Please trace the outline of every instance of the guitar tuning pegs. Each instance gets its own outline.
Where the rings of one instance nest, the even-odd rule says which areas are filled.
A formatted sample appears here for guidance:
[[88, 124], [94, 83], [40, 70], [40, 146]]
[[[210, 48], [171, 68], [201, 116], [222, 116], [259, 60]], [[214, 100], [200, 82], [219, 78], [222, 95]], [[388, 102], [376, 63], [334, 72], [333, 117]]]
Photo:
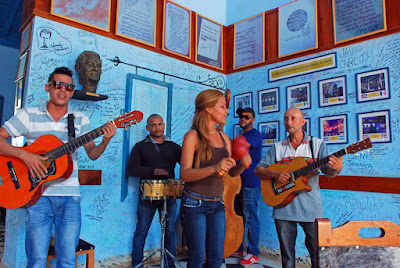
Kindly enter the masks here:
[[368, 148], [367, 150], [368, 154], [370, 151]]
[[360, 152], [363, 154], [364, 154], [364, 151]]
[[358, 152], [357, 154], [356, 152], [355, 156], [359, 156]]

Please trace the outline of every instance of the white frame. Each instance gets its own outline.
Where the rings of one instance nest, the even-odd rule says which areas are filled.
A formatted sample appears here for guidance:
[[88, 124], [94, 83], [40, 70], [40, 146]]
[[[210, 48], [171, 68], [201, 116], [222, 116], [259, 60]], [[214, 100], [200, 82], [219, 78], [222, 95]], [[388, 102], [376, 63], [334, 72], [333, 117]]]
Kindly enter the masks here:
[[[279, 110], [279, 87], [274, 88], [266, 89], [258, 91], [258, 113], [261, 114], [280, 111]], [[276, 103], [271, 105], [262, 106], [262, 95], [265, 93], [275, 93]]]
[[[301, 109], [299, 110], [311, 108], [311, 99], [310, 88], [311, 86], [309, 82], [301, 84], [290, 86], [287, 87], [287, 108], [295, 107], [296, 108]], [[304, 87], [306, 88], [307, 96], [306, 100], [304, 101], [297, 102], [292, 105], [292, 101], [293, 99], [291, 96], [292, 91], [302, 88]]]
[[[334, 115], [336, 116], [332, 116], [320, 117], [320, 138], [327, 144], [341, 144], [348, 143], [347, 126], [347, 115]], [[339, 120], [342, 119], [343, 121], [343, 134], [339, 133], [339, 135], [331, 135], [329, 136], [325, 135], [324, 122], [325, 121], [335, 120]]]
[[[263, 122], [258, 124], [258, 129], [262, 136], [262, 146], [271, 146], [275, 143], [279, 141], [279, 121], [274, 121], [270, 122]], [[264, 138], [264, 135], [262, 129], [264, 127], [270, 127], [276, 130], [275, 137], [273, 138]]]
[[[384, 110], [386, 111], [381, 111], [362, 113], [357, 114], [358, 126], [358, 136], [360, 140], [368, 138], [370, 138], [372, 143], [378, 143], [391, 142], [391, 138], [390, 115], [389, 110]], [[363, 119], [369, 117], [376, 117], [378, 116], [385, 116], [385, 123], [386, 127], [385, 132], [377, 133], [378, 132], [372, 133], [364, 133]]]
[[[346, 76], [340, 76], [342, 77], [338, 77], [322, 80], [321, 79], [318, 83], [319, 89], [319, 107], [323, 107], [335, 105], [346, 104], [347, 102], [347, 95], [346, 80]], [[325, 98], [324, 89], [324, 85], [332, 83], [336, 83], [337, 82], [341, 82], [343, 86], [343, 95], [341, 96], [336, 96]]]

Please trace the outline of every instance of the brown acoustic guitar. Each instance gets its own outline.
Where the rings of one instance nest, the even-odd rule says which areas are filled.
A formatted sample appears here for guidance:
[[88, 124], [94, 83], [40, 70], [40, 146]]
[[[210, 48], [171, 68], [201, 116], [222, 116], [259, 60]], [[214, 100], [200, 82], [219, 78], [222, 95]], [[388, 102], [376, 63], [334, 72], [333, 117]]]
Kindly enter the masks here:
[[[104, 134], [102, 130], [103, 126], [78, 137], [65, 144], [54, 135], [43, 135], [30, 145], [22, 148], [24, 150], [31, 153], [47, 157], [49, 158], [44, 162], [48, 172], [45, 177], [41, 179], [36, 177], [31, 176], [27, 167], [21, 159], [17, 158], [0, 155], [0, 206], [6, 208], [11, 209], [24, 206], [28, 207], [34, 204], [40, 197], [42, 193], [41, 189], [44, 183], [60, 178], [66, 179], [71, 175], [73, 168], [72, 160], [70, 153], [74, 152], [77, 148], [98, 137]], [[113, 124], [118, 128], [124, 128], [137, 123], [143, 119], [143, 113], [139, 111], [132, 111], [113, 120]]]
[[[277, 182], [271, 178], [261, 179], [261, 190], [264, 201], [267, 205], [279, 208], [288, 205], [300, 192], [308, 192], [312, 190], [312, 188], [308, 183], [309, 178], [308, 175], [328, 163], [330, 155], [313, 163], [308, 163], [304, 158], [298, 157], [286, 164], [274, 164], [268, 167], [267, 170], [284, 172], [288, 172], [291, 177], [288, 183], [284, 184]], [[373, 147], [369, 137], [367, 139], [351, 145], [331, 155], [338, 157], [340, 157], [346, 154], [353, 154], [362, 150]]]

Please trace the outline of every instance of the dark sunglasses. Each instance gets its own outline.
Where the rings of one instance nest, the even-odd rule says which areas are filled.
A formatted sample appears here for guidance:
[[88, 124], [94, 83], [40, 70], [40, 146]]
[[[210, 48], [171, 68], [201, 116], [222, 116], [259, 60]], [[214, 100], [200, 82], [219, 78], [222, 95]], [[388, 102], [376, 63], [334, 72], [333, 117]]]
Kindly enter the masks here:
[[254, 118], [248, 115], [239, 115], [239, 118], [242, 119], [242, 118], [249, 119]]
[[75, 85], [69, 83], [58, 81], [51, 81], [47, 84], [49, 85], [53, 85], [56, 89], [61, 89], [64, 85], [66, 90], [67, 91], [73, 91], [75, 87]]

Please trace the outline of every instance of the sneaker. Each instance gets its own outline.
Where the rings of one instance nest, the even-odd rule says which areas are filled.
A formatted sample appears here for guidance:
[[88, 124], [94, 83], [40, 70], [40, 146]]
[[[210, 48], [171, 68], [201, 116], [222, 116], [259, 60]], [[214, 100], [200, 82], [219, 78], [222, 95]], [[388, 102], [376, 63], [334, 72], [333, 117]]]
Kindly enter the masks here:
[[247, 254], [240, 262], [240, 264], [244, 266], [249, 265], [254, 263], [258, 263], [259, 259], [258, 257], [253, 255], [254, 254]]

